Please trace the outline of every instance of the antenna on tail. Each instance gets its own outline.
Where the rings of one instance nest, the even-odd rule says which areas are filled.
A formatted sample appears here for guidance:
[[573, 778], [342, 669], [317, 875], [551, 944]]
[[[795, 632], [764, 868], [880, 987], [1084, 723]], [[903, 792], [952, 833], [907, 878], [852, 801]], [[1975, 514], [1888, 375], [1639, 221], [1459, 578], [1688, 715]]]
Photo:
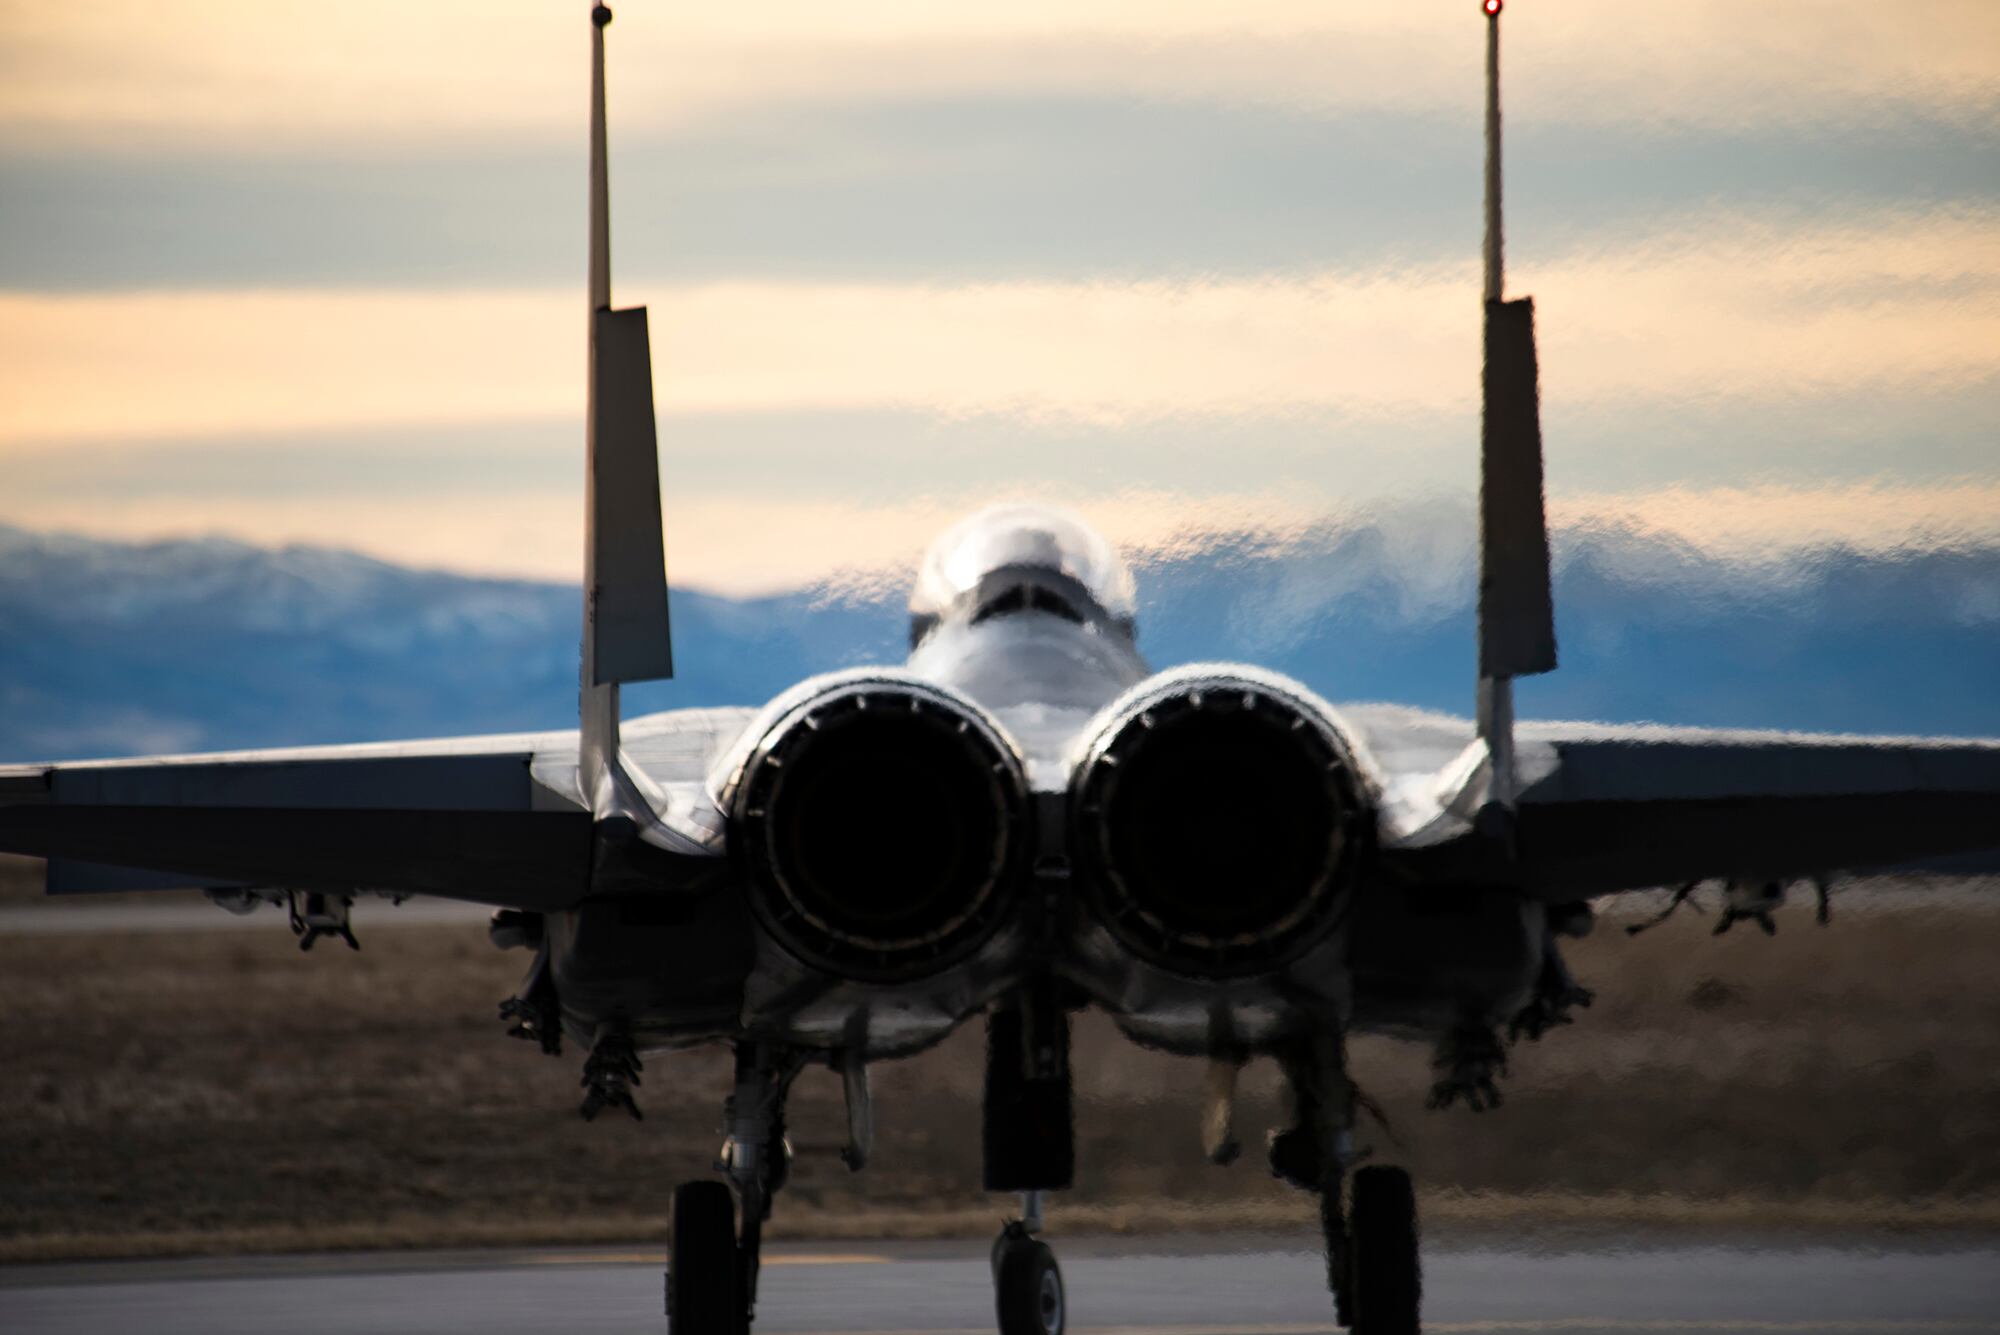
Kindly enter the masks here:
[[647, 315], [645, 309], [611, 310], [606, 116], [604, 82], [604, 31], [612, 12], [602, 3], [593, 5], [589, 196], [589, 346], [584, 601], [580, 694], [580, 780], [584, 795], [601, 818], [617, 805], [620, 682], [665, 678], [673, 675]]
[[1480, 538], [1478, 731], [1490, 754], [1489, 803], [1511, 812], [1517, 795], [1513, 737], [1513, 678], [1551, 671], [1556, 663], [1532, 299], [1504, 300], [1499, 42], [1499, 21], [1505, 0], [1481, 0], [1487, 23], [1486, 136]]

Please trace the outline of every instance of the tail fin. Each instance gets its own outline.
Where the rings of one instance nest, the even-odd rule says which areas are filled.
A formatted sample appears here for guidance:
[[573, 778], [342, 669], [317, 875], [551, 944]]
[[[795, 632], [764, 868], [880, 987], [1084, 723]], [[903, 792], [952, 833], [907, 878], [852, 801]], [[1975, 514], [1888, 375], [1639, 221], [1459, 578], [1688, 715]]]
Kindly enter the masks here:
[[1488, 19], [1484, 366], [1482, 380], [1478, 724], [1490, 756], [1490, 800], [1510, 809], [1515, 797], [1512, 678], [1554, 670], [1556, 657], [1532, 300], [1503, 301], [1503, 250], [1499, 89], [1499, 0], [1487, 0], [1483, 7]]
[[580, 760], [583, 791], [594, 798], [618, 753], [619, 683], [673, 676], [647, 314], [644, 307], [614, 311], [610, 303], [608, 185], [604, 83], [604, 28], [611, 20], [611, 10], [599, 3], [593, 7], [590, 159], [589, 342], [584, 616], [580, 700]]
[[1549, 546], [1545, 512], [1543, 455], [1538, 416], [1538, 377], [1531, 299], [1487, 303], [1484, 340], [1479, 627], [1479, 669], [1482, 677], [1509, 677], [1547, 672], [1556, 667]]

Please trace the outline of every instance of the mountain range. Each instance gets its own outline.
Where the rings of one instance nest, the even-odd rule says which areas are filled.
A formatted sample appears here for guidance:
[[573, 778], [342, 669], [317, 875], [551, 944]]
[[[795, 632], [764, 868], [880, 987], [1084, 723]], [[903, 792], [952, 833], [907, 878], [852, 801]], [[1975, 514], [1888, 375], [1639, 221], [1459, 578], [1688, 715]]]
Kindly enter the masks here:
[[[221, 538], [124, 543], [0, 526], [0, 761], [351, 741], [573, 725], [580, 594], [569, 585], [407, 568], [350, 552], [301, 546], [263, 548]], [[1894, 733], [2000, 734], [2000, 545], [1959, 544], [1874, 551], [1823, 545], [1768, 559], [1728, 558], [1652, 532], [1597, 524], [1556, 531], [1559, 671], [1519, 685], [1521, 716]], [[1471, 512], [1442, 503], [1416, 504], [1285, 533], [1216, 530], [1132, 555], [1140, 592], [1141, 645], [1158, 667], [1200, 659], [1241, 659], [1292, 674], [1333, 700], [1385, 700], [1460, 713], [1470, 710], [1473, 658]], [[807, 674], [858, 663], [899, 661], [906, 646], [903, 582], [889, 573], [757, 598], [675, 589], [672, 606], [678, 679], [628, 688], [627, 714], [682, 705], [761, 702]]]

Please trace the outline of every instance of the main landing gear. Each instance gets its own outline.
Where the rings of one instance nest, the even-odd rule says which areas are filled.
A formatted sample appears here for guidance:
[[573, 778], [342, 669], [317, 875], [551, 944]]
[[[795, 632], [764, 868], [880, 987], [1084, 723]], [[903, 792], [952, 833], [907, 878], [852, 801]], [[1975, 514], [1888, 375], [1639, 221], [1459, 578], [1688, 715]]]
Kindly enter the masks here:
[[1421, 1278], [1415, 1201], [1411, 1177], [1402, 1167], [1363, 1166], [1354, 1173], [1347, 1225], [1347, 1321], [1359, 1335], [1412, 1335], [1420, 1329]]
[[[744, 1335], [753, 1319], [760, 1260], [762, 1227], [771, 1214], [772, 1201], [788, 1177], [791, 1150], [785, 1136], [784, 1104], [792, 1082], [805, 1064], [803, 1056], [764, 1044], [744, 1043], [737, 1047], [735, 1085], [726, 1107], [728, 1134], [717, 1164], [729, 1182], [702, 1180], [682, 1184], [674, 1193], [673, 1228], [666, 1282], [666, 1309], [670, 1335]], [[850, 1123], [866, 1122], [865, 1080], [850, 1081]], [[858, 1085], [864, 1106], [857, 1108], [853, 1099]], [[737, 1199], [742, 1203], [740, 1228], [737, 1217]]]
[[1344, 1045], [1338, 1033], [1312, 1036], [1280, 1055], [1294, 1104], [1293, 1126], [1272, 1135], [1269, 1150], [1272, 1173], [1293, 1186], [1319, 1193], [1328, 1280], [1339, 1323], [1362, 1335], [1415, 1335], [1420, 1328], [1421, 1282], [1415, 1202], [1410, 1175], [1399, 1167], [1365, 1166], [1353, 1171], [1351, 1197], [1343, 1211], [1346, 1172], [1365, 1156], [1352, 1145], [1357, 1093], [1345, 1069]]
[[741, 1330], [745, 1318], [740, 1308], [735, 1203], [729, 1186], [722, 1181], [700, 1180], [684, 1183], [674, 1191], [671, 1247], [666, 1282], [666, 1309], [670, 1333], [684, 1335], [702, 1331], [727, 1332]]

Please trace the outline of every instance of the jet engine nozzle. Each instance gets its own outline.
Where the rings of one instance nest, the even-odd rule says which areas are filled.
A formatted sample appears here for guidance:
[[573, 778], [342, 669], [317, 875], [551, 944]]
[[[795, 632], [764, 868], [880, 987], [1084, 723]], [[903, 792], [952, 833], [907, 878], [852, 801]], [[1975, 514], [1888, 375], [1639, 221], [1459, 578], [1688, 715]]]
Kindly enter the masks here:
[[1012, 912], [1027, 835], [1029, 786], [1013, 743], [977, 708], [949, 691], [908, 678], [868, 677], [826, 682], [806, 693], [763, 732], [735, 777], [729, 803], [732, 847], [744, 868], [754, 911], [781, 943], [802, 961], [847, 979], [906, 982], [936, 973], [979, 948]]
[[1340, 919], [1373, 830], [1371, 785], [1332, 712], [1295, 684], [1259, 673], [1181, 670], [1144, 683], [1113, 707], [1074, 765], [1071, 787], [1072, 847], [1094, 912], [1107, 930], [1135, 955], [1185, 976], [1224, 978], [1283, 965], [1322, 939]]

